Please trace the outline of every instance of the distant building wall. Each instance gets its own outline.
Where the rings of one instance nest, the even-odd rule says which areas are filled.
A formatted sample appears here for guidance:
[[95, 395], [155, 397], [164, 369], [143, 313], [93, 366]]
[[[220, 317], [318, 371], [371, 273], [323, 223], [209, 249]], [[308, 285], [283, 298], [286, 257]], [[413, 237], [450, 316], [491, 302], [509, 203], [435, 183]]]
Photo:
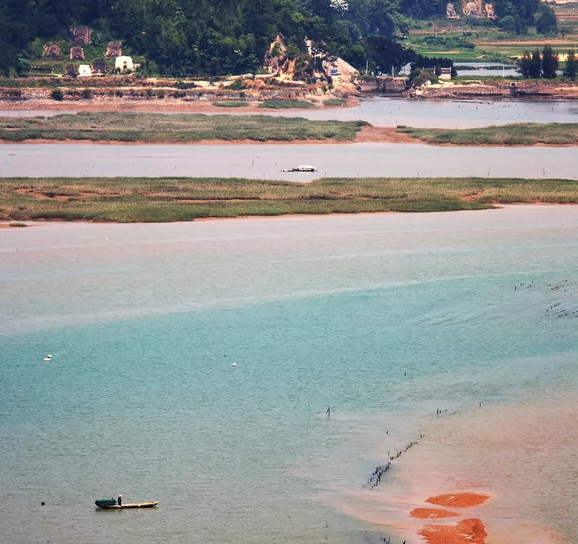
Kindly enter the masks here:
[[93, 75], [91, 67], [88, 65], [84, 65], [80, 64], [78, 68], [78, 73], [79, 77], [89, 77]]
[[356, 83], [361, 93], [400, 93], [407, 90], [409, 78], [405, 77], [379, 76], [371, 79], [365, 80], [360, 79]]
[[439, 79], [444, 80], [451, 80], [451, 68], [443, 68], [442, 66], [441, 71], [441, 72], [439, 76]]
[[118, 56], [115, 60], [115, 69], [122, 71], [130, 71], [134, 70], [134, 66], [133, 62], [132, 57], [126, 56]]

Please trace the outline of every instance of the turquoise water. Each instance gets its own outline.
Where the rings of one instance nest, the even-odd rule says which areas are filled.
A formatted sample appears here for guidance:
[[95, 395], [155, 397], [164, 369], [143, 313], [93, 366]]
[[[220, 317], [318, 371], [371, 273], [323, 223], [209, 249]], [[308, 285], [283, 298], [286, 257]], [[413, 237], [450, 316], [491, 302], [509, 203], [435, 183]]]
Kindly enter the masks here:
[[[572, 482], [558, 476], [571, 470], [575, 460], [565, 447], [576, 413], [567, 407], [577, 388], [578, 248], [578, 208], [570, 206], [519, 207], [495, 211], [416, 215], [372, 215], [213, 221], [165, 225], [49, 225], [0, 231], [0, 459], [1, 533], [5, 542], [18, 544], [51, 542], [230, 543], [301, 542], [305, 544], [378, 542], [381, 536], [420, 543], [407, 513], [430, 495], [462, 489], [484, 490], [497, 497], [481, 510], [490, 532], [511, 531], [529, 520], [571, 543], [578, 534], [575, 507], [555, 498], [572, 495]], [[488, 472], [487, 442], [475, 442], [479, 436], [556, 444], [544, 462], [551, 468], [542, 475], [533, 449], [490, 448], [500, 459]], [[122, 493], [125, 501], [161, 500], [155, 511], [96, 512], [93, 500]], [[413, 440], [418, 444], [400, 457], [375, 491], [362, 488], [374, 468]], [[520, 423], [555, 411], [557, 424], [545, 436], [531, 438]], [[509, 486], [518, 487], [517, 502], [508, 500], [505, 472], [514, 474]], [[524, 464], [537, 470], [522, 478]]]

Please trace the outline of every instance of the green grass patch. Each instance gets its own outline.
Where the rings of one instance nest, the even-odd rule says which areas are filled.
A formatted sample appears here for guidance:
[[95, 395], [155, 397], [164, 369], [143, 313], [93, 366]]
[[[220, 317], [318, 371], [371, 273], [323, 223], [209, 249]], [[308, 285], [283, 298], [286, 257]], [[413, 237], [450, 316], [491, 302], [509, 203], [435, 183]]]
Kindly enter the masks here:
[[313, 140], [344, 141], [353, 140], [360, 128], [369, 124], [362, 121], [313, 121], [302, 118], [289, 118], [258, 115], [238, 116], [222, 115], [180, 114], [169, 115], [145, 113], [111, 112], [96, 113], [92, 112], [82, 112], [77, 114], [68, 114], [49, 117], [19, 118], [0, 118], [0, 140], [16, 142], [35, 139], [107, 141], [159, 143], [191, 143], [206, 140], [236, 141], [234, 140], [277, 141]]
[[425, 142], [433, 144], [479, 145], [498, 145], [502, 146], [515, 145], [522, 145], [527, 146], [539, 144], [550, 145], [578, 145], [578, 123], [518, 123], [509, 125], [467, 129], [420, 129], [409, 127], [397, 127], [397, 131], [409, 134], [412, 137]]
[[328, 107], [339, 107], [344, 105], [348, 102], [345, 100], [336, 98], [332, 98], [324, 101], [323, 104]]
[[357, 179], [327, 178], [308, 183], [208, 178], [0, 178], [0, 215], [10, 221], [47, 220], [121, 222], [153, 222], [190, 221], [196, 218], [223, 218], [245, 216], [270, 216], [290, 214], [318, 214], [374, 212], [424, 212], [487, 209], [498, 203], [529, 202], [578, 203], [578, 180], [541, 180], [462, 178], [361, 178]]
[[228, 101], [223, 101], [213, 102], [212, 105], [217, 107], [228, 108], [235, 108], [246, 107], [250, 105], [250, 103], [249, 102], [241, 101], [232, 100]]
[[259, 108], [272, 109], [313, 109], [317, 106], [309, 102], [300, 100], [279, 100], [273, 99], [271, 100], [266, 100], [262, 102], [258, 105]]

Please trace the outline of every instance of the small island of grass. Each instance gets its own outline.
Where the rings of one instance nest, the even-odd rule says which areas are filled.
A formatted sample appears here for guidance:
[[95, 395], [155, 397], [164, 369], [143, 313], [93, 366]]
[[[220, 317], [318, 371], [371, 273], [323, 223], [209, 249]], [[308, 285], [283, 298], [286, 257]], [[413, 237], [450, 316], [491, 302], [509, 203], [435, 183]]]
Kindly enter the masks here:
[[216, 107], [227, 108], [239, 108], [246, 107], [250, 106], [250, 103], [245, 101], [233, 100], [223, 100], [225, 101], [221, 101], [213, 102], [212, 105]]
[[347, 101], [343, 99], [335, 98], [326, 99], [323, 103], [324, 106], [329, 107], [339, 107], [343, 106], [347, 104]]
[[234, 116], [230, 115], [174, 114], [118, 112], [82, 112], [77, 114], [64, 114], [47, 117], [19, 118], [0, 118], [0, 140], [15, 142], [40, 139], [61, 141], [66, 140], [101, 142], [190, 143], [208, 140], [220, 140], [225, 141], [248, 140], [260, 142], [273, 141], [309, 141], [313, 140], [342, 141], [352, 141], [361, 127], [370, 125], [363, 121], [312, 121], [300, 117], [290, 118], [259, 115]]
[[310, 102], [305, 101], [301, 100], [286, 100], [272, 99], [270, 100], [266, 100], [260, 103], [258, 107], [266, 109], [314, 109], [317, 107]]
[[526, 146], [542, 144], [547, 145], [578, 145], [578, 123], [517, 123], [507, 125], [465, 129], [443, 129], [415, 128], [403, 126], [397, 126], [397, 132], [404, 133], [418, 140], [432, 144], [477, 145], [491, 145], [502, 146], [515, 145]]
[[199, 218], [224, 218], [246, 216], [271, 216], [293, 214], [314, 214], [380, 212], [426, 212], [487, 209], [501, 203], [578, 203], [578, 180], [544, 180], [457, 178], [367, 178], [351, 179], [329, 178], [307, 183], [238, 179], [158, 178], [0, 178], [0, 219], [7, 221], [48, 220], [120, 222], [155, 222], [190, 221]]

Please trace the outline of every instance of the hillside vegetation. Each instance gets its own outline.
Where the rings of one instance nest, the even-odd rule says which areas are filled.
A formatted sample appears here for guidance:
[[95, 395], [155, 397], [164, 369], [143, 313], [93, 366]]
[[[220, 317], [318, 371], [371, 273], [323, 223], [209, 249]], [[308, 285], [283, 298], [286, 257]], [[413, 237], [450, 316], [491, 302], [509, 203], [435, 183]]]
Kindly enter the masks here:
[[[142, 70], [146, 73], [179, 77], [189, 75], [215, 76], [225, 74], [255, 73], [262, 66], [264, 55], [277, 35], [281, 34], [287, 47], [285, 54], [303, 69], [312, 59], [306, 45], [306, 38], [323, 49], [323, 54], [340, 56], [358, 68], [364, 68], [372, 53], [366, 38], [373, 36], [402, 38], [414, 22], [413, 18], [444, 18], [447, 1], [438, 0], [0, 0], [0, 74], [6, 76], [25, 75], [31, 60], [41, 55], [43, 46], [49, 41], [68, 40], [71, 25], [87, 25], [91, 27], [93, 53], [104, 50], [109, 40], [121, 40], [126, 54], [142, 57]], [[505, 20], [514, 31], [522, 32], [531, 25], [549, 32], [552, 28], [551, 9], [537, 0], [494, 0], [493, 4], [497, 18], [493, 21], [483, 18], [477, 22], [495, 26]]]

